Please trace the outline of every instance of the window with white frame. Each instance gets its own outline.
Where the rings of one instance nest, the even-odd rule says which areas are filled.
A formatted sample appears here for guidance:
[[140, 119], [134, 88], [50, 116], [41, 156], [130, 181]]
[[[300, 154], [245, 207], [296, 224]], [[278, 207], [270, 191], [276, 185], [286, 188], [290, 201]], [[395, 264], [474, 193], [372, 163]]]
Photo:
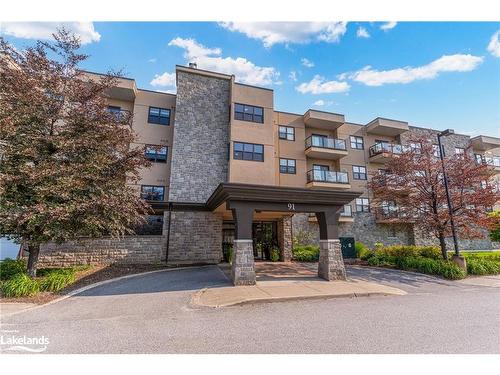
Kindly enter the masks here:
[[367, 198], [356, 198], [355, 204], [356, 212], [370, 212], [370, 208], [369, 199]]

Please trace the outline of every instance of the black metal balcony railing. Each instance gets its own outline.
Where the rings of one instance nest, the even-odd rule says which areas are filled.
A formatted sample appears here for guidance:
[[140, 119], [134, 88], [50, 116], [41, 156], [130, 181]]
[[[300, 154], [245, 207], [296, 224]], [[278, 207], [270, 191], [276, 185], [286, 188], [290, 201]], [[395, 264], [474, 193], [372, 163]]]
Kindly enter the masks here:
[[401, 154], [404, 150], [403, 146], [398, 144], [382, 143], [376, 143], [369, 148], [369, 155], [370, 157], [384, 153]]
[[498, 156], [490, 156], [476, 155], [476, 162], [479, 164], [483, 163], [494, 167], [496, 168], [500, 167], [500, 157]]
[[332, 183], [345, 184], [349, 184], [349, 180], [347, 172], [342, 172], [322, 170], [311, 170], [307, 172], [307, 182], [321, 182]]
[[306, 138], [305, 143], [305, 148], [315, 147], [346, 151], [347, 150], [346, 145], [346, 141], [341, 139], [322, 137], [313, 135]]

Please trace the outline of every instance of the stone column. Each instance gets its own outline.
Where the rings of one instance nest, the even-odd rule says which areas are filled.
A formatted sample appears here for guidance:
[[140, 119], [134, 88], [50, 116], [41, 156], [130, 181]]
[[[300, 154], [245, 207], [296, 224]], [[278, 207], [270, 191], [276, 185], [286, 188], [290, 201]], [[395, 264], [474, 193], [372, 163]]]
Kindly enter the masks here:
[[256, 278], [254, 265], [253, 242], [252, 240], [241, 240], [235, 239], [233, 246], [233, 256], [231, 270], [232, 279], [235, 286], [242, 285], [254, 285], [256, 282]]
[[340, 239], [329, 239], [327, 240], [320, 240], [320, 253], [318, 267], [318, 276], [328, 281], [337, 280], [346, 280], [346, 273], [341, 250]]
[[338, 223], [341, 207], [329, 209], [323, 212], [317, 212], [316, 215], [320, 229], [320, 255], [318, 265], [318, 276], [328, 281], [335, 280], [346, 280], [346, 273], [342, 256], [340, 241], [338, 238]]
[[284, 262], [290, 262], [292, 259], [292, 217], [288, 216], [283, 218], [278, 221], [278, 239], [280, 250], [280, 260]]
[[236, 203], [230, 202], [230, 205], [235, 223], [235, 238], [233, 246], [233, 254], [232, 258], [231, 274], [234, 285], [254, 285], [256, 281], [254, 262], [252, 234], [253, 207], [247, 203], [237, 202]]

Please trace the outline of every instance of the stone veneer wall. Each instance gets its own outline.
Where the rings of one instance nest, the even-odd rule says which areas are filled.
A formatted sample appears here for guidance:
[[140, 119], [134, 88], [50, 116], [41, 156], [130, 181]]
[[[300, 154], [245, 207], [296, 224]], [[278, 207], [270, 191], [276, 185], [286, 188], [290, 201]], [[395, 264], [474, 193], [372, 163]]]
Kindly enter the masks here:
[[118, 264], [145, 264], [158, 263], [165, 259], [163, 241], [163, 236], [153, 235], [148, 236], [126, 236], [119, 238], [106, 237], [95, 239], [83, 239], [75, 241], [70, 241], [59, 245], [54, 243], [51, 243], [41, 246], [39, 260], [39, 267], [63, 267], [81, 265], [101, 265], [117, 263]]
[[292, 217], [285, 217], [278, 221], [277, 232], [278, 230], [278, 239], [280, 250], [280, 260], [286, 262], [292, 261], [292, 249], [293, 245], [292, 240]]
[[[374, 247], [376, 242], [381, 242], [385, 245], [408, 244], [413, 244], [413, 237], [411, 229], [409, 227], [402, 225], [393, 226], [385, 224], [376, 224], [374, 215], [370, 213], [354, 213], [354, 222], [339, 222], [339, 237], [354, 237], [356, 241], [360, 241], [369, 247]], [[303, 231], [311, 233], [312, 242], [319, 245], [319, 226], [317, 222], [309, 222], [308, 218], [308, 214], [295, 214], [292, 219], [293, 225], [293, 232], [295, 235], [299, 231]]]
[[175, 120], [172, 153], [171, 171], [169, 191], [169, 200], [173, 202], [190, 202], [205, 203], [219, 183], [226, 181], [228, 168], [229, 116], [229, 110], [230, 80], [209, 77], [178, 71], [177, 78], [176, 116]]
[[[204, 211], [173, 211], [171, 214], [172, 223], [170, 229], [170, 235], [168, 255], [168, 264], [219, 263], [222, 259], [222, 226], [223, 222], [222, 218], [210, 212]], [[163, 233], [167, 237], [168, 225], [168, 212], [164, 212], [164, 228]], [[166, 249], [166, 240], [165, 242], [165, 251]]]

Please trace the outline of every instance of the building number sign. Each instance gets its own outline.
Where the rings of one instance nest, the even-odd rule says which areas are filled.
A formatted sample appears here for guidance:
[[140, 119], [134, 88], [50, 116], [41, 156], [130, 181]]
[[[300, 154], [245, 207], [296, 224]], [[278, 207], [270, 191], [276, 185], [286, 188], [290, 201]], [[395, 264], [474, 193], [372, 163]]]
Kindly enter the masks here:
[[295, 211], [295, 207], [294, 203], [288, 203], [288, 210], [291, 211]]

